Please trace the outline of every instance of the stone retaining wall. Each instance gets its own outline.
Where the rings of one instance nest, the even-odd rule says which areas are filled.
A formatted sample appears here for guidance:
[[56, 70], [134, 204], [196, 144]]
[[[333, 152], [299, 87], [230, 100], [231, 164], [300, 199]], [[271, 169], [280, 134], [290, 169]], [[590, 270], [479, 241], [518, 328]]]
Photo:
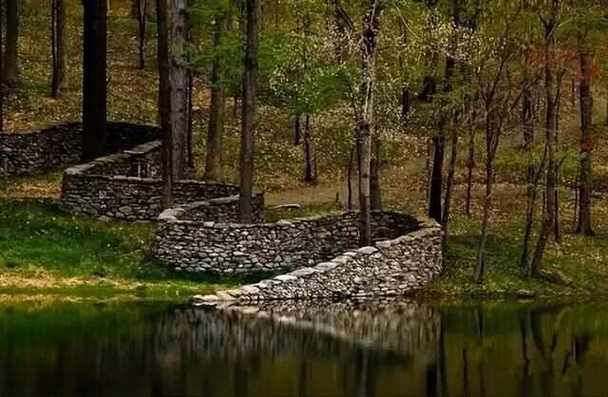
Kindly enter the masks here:
[[419, 229], [395, 239], [377, 242], [374, 247], [366, 247], [346, 252], [330, 261], [307, 267], [244, 287], [198, 298], [198, 303], [216, 305], [222, 302], [230, 302], [247, 303], [274, 300], [338, 299], [380, 297], [402, 295], [422, 288], [442, 271], [442, 228], [433, 221], [425, 221]]
[[[0, 175], [32, 175], [46, 172], [59, 167], [74, 164], [80, 160], [82, 153], [82, 123], [69, 123], [61, 125], [53, 126], [43, 130], [29, 133], [0, 133]], [[158, 127], [152, 126], [110, 122], [108, 126], [109, 140], [106, 152], [111, 154], [155, 139], [159, 133]]]
[[[156, 220], [161, 212], [161, 201], [163, 186], [162, 180], [158, 176], [160, 172], [160, 141], [152, 141], [123, 152], [100, 158], [86, 164], [77, 165], [65, 170], [62, 189], [62, 207], [71, 213], [96, 217], [105, 217], [133, 221], [141, 220], [146, 221]], [[183, 180], [174, 183], [174, 199], [177, 204], [191, 203], [206, 200], [233, 196], [239, 193], [239, 187], [233, 185], [209, 183], [191, 180]], [[261, 196], [256, 198], [257, 211], [261, 213], [263, 209], [263, 200]]]
[[[359, 218], [358, 213], [350, 212], [342, 214], [298, 219], [268, 224], [257, 224], [247, 225], [229, 222], [234, 218], [228, 214], [222, 223], [214, 223], [210, 213], [206, 222], [198, 220], [185, 220], [189, 215], [188, 211], [181, 208], [163, 213], [160, 218], [155, 247], [155, 256], [167, 265], [180, 271], [233, 275], [238, 274], [252, 274], [264, 272], [284, 272], [326, 261], [344, 252], [358, 247], [359, 234], [358, 227]], [[414, 218], [395, 212], [374, 212], [372, 218], [373, 237], [374, 241], [393, 239], [419, 228], [419, 222]]]

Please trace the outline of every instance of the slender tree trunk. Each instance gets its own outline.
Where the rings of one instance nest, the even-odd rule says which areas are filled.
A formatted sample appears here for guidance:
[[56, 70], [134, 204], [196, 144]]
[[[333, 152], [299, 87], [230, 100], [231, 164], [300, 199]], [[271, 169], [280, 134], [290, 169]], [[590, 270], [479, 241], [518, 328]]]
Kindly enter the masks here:
[[494, 161], [501, 131], [500, 131], [492, 118], [495, 117], [486, 109], [486, 140], [485, 191], [482, 222], [475, 277], [477, 283], [483, 282], [485, 270], [485, 258], [490, 212], [492, 208], [492, 200], [494, 177]]
[[347, 209], [351, 212], [353, 209], [353, 193], [352, 180], [353, 166], [354, 156], [355, 158], [354, 147], [350, 153], [348, 166], [347, 171]]
[[545, 26], [544, 73], [545, 73], [546, 109], [545, 132], [545, 141], [548, 162], [546, 176], [545, 205], [543, 221], [539, 237], [530, 269], [531, 276], [539, 274], [543, 261], [547, 241], [550, 235], [554, 230], [555, 212], [556, 169], [555, 162], [556, 131], [557, 97], [556, 99], [555, 66], [555, 30], [558, 22], [554, 19]]
[[297, 112], [295, 116], [294, 121], [294, 146], [299, 146], [301, 142], [301, 135], [302, 137], [301, 129], [302, 131], [301, 122], [301, 113]]
[[19, 81], [18, 55], [19, 19], [19, 0], [6, 0], [6, 38], [4, 59], [3, 78], [5, 84], [9, 87], [14, 87], [18, 85]]
[[466, 194], [465, 213], [469, 218], [471, 215], [472, 190], [473, 182], [473, 174], [475, 167], [475, 121], [476, 117], [474, 111], [471, 111], [471, 114], [468, 127], [468, 145], [467, 168], [467, 189]]
[[158, 42], [157, 49], [159, 76], [159, 94], [158, 103], [160, 123], [162, 131], [163, 144], [162, 149], [162, 161], [163, 191], [162, 202], [163, 208], [170, 208], [173, 204], [173, 139], [172, 126], [170, 118], [171, 114], [171, 98], [170, 94], [171, 90], [169, 56], [168, 29], [168, 11], [167, 0], [156, 0], [157, 27], [158, 33]]
[[371, 210], [376, 211], [382, 210], [381, 174], [380, 176], [381, 168], [381, 142], [379, 136], [375, 135], [372, 141], [372, 157], [370, 167], [370, 200]]
[[52, 74], [51, 95], [54, 98], [58, 98], [63, 87], [65, 78], [65, 24], [66, 12], [64, 0], [53, 0], [52, 7], [52, 64], [53, 70]]
[[581, 154], [580, 167], [579, 192], [579, 217], [576, 232], [588, 236], [594, 236], [592, 225], [591, 212], [592, 176], [592, 153], [594, 145], [592, 133], [592, 127], [593, 99], [591, 85], [591, 81], [593, 61], [593, 57], [591, 53], [582, 50], [579, 57], [581, 70], [580, 95], [581, 121], [581, 137], [580, 150]]
[[359, 191], [360, 223], [359, 230], [361, 247], [371, 245], [371, 223], [370, 219], [371, 203], [370, 192], [371, 188], [370, 182], [374, 113], [377, 36], [379, 31], [379, 19], [381, 11], [381, 0], [369, 0], [368, 9], [364, 22], [361, 45], [362, 67], [362, 83], [360, 87], [361, 94], [359, 100], [360, 113], [358, 117], [356, 134], [359, 160]]
[[429, 197], [429, 217], [434, 219], [438, 222], [442, 222], [442, 206], [443, 184], [444, 153], [445, 149], [445, 137], [444, 126], [440, 126], [436, 136], [434, 136], [432, 140], [433, 144], [433, 155], [430, 190]]
[[451, 129], [451, 142], [450, 161], [448, 165], [448, 170], [443, 214], [442, 223], [444, 231], [443, 240], [443, 248], [445, 253], [449, 236], [449, 230], [451, 211], [451, 207], [454, 184], [455, 175], [458, 152], [458, 132], [454, 125]]
[[303, 179], [305, 183], [314, 184], [317, 182], [316, 157], [314, 149], [314, 143], [312, 138], [311, 121], [311, 116], [307, 113], [305, 117], [304, 136], [303, 142], [304, 162], [304, 177]]
[[[224, 130], [224, 115], [226, 103], [226, 98], [223, 77], [223, 61], [216, 55], [213, 60], [211, 76], [211, 103], [206, 150], [206, 163], [204, 179], [206, 180], [219, 182], [224, 180], [222, 165], [223, 138]], [[221, 45], [224, 32], [227, 28], [226, 23], [228, 18], [223, 14], [217, 18], [215, 25], [214, 40], [214, 47], [217, 48]]]
[[145, 68], [146, 31], [147, 25], [147, 18], [148, 0], [135, 0], [136, 4], [137, 11], [138, 33], [138, 50], [139, 62], [138, 66], [140, 70], [144, 70]]
[[240, 198], [239, 205], [241, 222], [246, 223], [253, 223], [253, 211], [252, 198], [254, 186], [254, 155], [256, 100], [258, 61], [258, 9], [259, 5], [257, 0], [246, 0], [246, 44], [245, 67], [243, 87], [242, 121], [240, 159]]
[[[534, 116], [533, 107], [534, 99], [531, 88], [531, 77], [529, 73], [530, 57], [530, 51], [527, 47], [524, 52], [524, 57], [522, 89], [522, 104], [521, 119], [524, 145], [522, 145], [527, 157], [527, 176], [526, 174], [527, 192], [526, 221], [524, 231], [523, 247], [521, 261], [521, 267], [527, 272], [529, 261], [529, 242], [531, 237], [534, 218], [537, 193], [537, 187], [538, 177], [535, 178], [535, 167], [533, 161], [532, 151], [534, 143]], [[539, 175], [544, 165], [539, 167]]]
[[179, 180], [184, 178], [188, 155], [188, 72], [186, 56], [186, 36], [187, 32], [186, 19], [187, 11], [186, 0], [170, 0], [170, 44], [169, 48], [170, 64], [169, 72], [170, 74], [170, 106], [171, 110], [170, 121], [172, 126], [171, 130], [173, 135], [173, 152], [172, 156], [173, 162], [172, 168], [174, 180]]
[[83, 60], [83, 160], [89, 161], [104, 154], [107, 147], [107, 83], [106, 79], [107, 73], [106, 57], [107, 33], [107, 5], [106, 1], [83, 0], [84, 9]]

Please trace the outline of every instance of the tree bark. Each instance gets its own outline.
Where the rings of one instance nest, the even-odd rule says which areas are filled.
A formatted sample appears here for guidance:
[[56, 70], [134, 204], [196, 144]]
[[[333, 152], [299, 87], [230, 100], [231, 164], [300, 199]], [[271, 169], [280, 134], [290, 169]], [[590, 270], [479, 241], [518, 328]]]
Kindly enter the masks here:
[[381, 172], [381, 141], [377, 135], [373, 137], [372, 144], [372, 155], [370, 167], [370, 203], [372, 211], [378, 211], [382, 210], [382, 202], [381, 179], [380, 170]]
[[[526, 173], [527, 193], [526, 222], [524, 228], [523, 251], [522, 249], [521, 266], [527, 274], [529, 260], [529, 243], [531, 236], [534, 219], [536, 202], [538, 177], [534, 178], [536, 173], [533, 161], [532, 151], [534, 143], [534, 114], [533, 110], [534, 102], [534, 97], [531, 90], [532, 80], [529, 69], [530, 65], [530, 49], [528, 46], [524, 51], [524, 56], [522, 87], [522, 98], [521, 121], [523, 137], [523, 148], [527, 156], [527, 175]], [[541, 172], [541, 167], [538, 172]]]
[[148, 0], [135, 0], [136, 4], [137, 19], [138, 27], [138, 49], [139, 63], [138, 65], [140, 70], [145, 70], [145, 50], [146, 38], [147, 18]]
[[63, 0], [53, 0], [52, 5], [52, 64], [53, 70], [52, 74], [51, 95], [54, 98], [58, 98], [62, 89], [63, 89], [65, 78], [65, 22], [66, 14], [65, 1]]
[[254, 184], [254, 160], [255, 126], [257, 79], [258, 65], [258, 9], [259, 5], [257, 0], [246, 0], [246, 40], [245, 69], [243, 83], [242, 117], [241, 134], [240, 165], [240, 197], [239, 201], [240, 219], [243, 223], [253, 223], [253, 207], [252, 200]]
[[444, 231], [443, 238], [443, 244], [444, 254], [446, 254], [447, 243], [449, 236], [449, 230], [451, 207], [453, 191], [455, 180], [455, 176], [458, 153], [458, 132], [454, 125], [451, 129], [451, 144], [450, 161], [448, 165], [446, 188], [444, 203], [443, 207], [444, 207], [442, 222]]
[[379, 19], [381, 11], [381, 0], [369, 0], [368, 10], [364, 20], [364, 26], [360, 48], [362, 60], [362, 81], [360, 86], [359, 105], [359, 110], [356, 133], [356, 140], [358, 149], [359, 177], [359, 191], [360, 223], [359, 230], [361, 247], [371, 245], [371, 213], [370, 182], [374, 113], [377, 37], [379, 30]]
[[168, 13], [167, 0], [156, 0], [158, 41], [157, 50], [159, 78], [159, 90], [158, 105], [163, 144], [162, 149], [162, 169], [163, 185], [162, 204], [165, 209], [170, 208], [173, 204], [173, 172], [172, 168], [173, 164], [173, 138], [172, 127], [170, 117], [171, 113], [170, 80], [169, 50], [168, 35]]
[[555, 30], [557, 26], [556, 15], [557, 11], [554, 9], [554, 15], [550, 21], [545, 24], [544, 72], [544, 78], [546, 101], [545, 138], [545, 142], [547, 153], [547, 163], [545, 197], [545, 206], [542, 226], [532, 262], [530, 268], [530, 275], [538, 275], [542, 265], [547, 241], [550, 235], [554, 231], [555, 217], [556, 170], [555, 161], [555, 154], [557, 122], [556, 118], [558, 101], [556, 97], [555, 56], [555, 49], [556, 45]]
[[475, 123], [476, 115], [474, 111], [471, 111], [471, 114], [468, 125], [468, 145], [467, 168], [467, 186], [465, 208], [465, 213], [469, 218], [471, 215], [472, 192], [473, 182], [473, 173], [476, 165], [475, 158]]
[[593, 58], [592, 54], [585, 50], [581, 50], [579, 55], [581, 75], [580, 88], [581, 130], [580, 153], [581, 153], [580, 168], [579, 191], [579, 203], [577, 232], [586, 236], [594, 236], [592, 225], [591, 210], [592, 176], [592, 153], [594, 145], [592, 130], [593, 99], [591, 86], [592, 80], [592, 74]]
[[19, 19], [19, 0], [6, 0], [6, 38], [4, 59], [3, 78], [5, 85], [9, 87], [14, 87], [18, 85], [19, 81], [18, 55]]
[[[220, 182], [224, 179], [222, 164], [222, 160], [224, 125], [224, 115], [226, 103], [225, 87], [223, 81], [223, 63], [219, 56], [216, 54], [213, 61], [211, 76], [211, 103], [207, 137], [206, 154], [205, 180]], [[215, 25], [214, 40], [214, 47], [217, 49], [221, 44], [228, 19], [226, 15], [222, 15], [217, 18]]]
[[303, 138], [304, 170], [304, 175], [303, 179], [305, 183], [315, 184], [317, 181], [316, 158], [314, 148], [314, 143], [312, 139], [311, 121], [311, 117], [308, 113], [305, 117], [304, 134]]
[[103, 155], [107, 147], [107, 66], [106, 62], [107, 38], [107, 5], [106, 1], [83, 0], [84, 10], [83, 57], [83, 161], [89, 161]]
[[173, 160], [172, 171], [174, 180], [179, 180], [184, 178], [188, 155], [188, 72], [186, 56], [186, 18], [187, 12], [186, 0], [170, 0], [170, 44], [169, 48], [170, 66], [169, 72], [170, 76], [170, 106], [171, 112], [170, 116], [171, 130], [173, 135], [172, 156]]

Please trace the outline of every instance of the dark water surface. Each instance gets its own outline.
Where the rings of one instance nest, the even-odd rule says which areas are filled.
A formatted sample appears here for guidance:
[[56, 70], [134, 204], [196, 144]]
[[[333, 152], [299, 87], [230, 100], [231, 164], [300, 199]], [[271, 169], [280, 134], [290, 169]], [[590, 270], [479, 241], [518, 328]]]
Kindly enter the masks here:
[[155, 304], [94, 305], [90, 304], [0, 304], [0, 396], [195, 396], [218, 397], [314, 397], [481, 396], [608, 396], [608, 304], [561, 305], [504, 303], [436, 306], [409, 302], [394, 302], [386, 304], [338, 305], [317, 304], [311, 307], [266, 307], [263, 311], [276, 314], [272, 319]]

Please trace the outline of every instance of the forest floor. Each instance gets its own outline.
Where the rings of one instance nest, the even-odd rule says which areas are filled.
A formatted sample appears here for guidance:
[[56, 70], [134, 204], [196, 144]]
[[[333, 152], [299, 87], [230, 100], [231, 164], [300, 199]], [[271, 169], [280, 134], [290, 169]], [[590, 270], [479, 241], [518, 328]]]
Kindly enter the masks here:
[[[62, 214], [55, 203], [60, 194], [61, 170], [38, 177], [0, 179], [0, 294], [21, 294], [25, 297], [36, 293], [100, 297], [180, 299], [195, 293], [209, 292], [246, 280], [190, 279], [171, 272], [150, 262], [147, 255], [153, 228], [147, 224], [105, 223]], [[562, 244], [549, 243], [545, 267], [561, 274], [568, 285], [521, 278], [519, 266], [526, 196], [521, 184], [527, 160], [521, 151], [518, 134], [507, 133], [496, 162], [498, 181], [491, 218], [486, 279], [483, 284], [474, 283], [473, 276], [479, 233], [482, 185], [475, 185], [471, 218], [464, 215], [464, 146], [459, 159], [453, 214], [445, 274], [428, 288], [429, 295], [490, 297], [507, 296], [541, 296], [606, 295], [608, 290], [608, 202], [604, 198], [594, 199], [595, 238], [584, 238], [572, 234], [573, 196], [568, 189], [561, 190]], [[293, 123], [288, 110], [265, 105], [262, 99], [256, 142], [257, 185], [267, 192], [267, 206], [295, 203], [303, 205], [299, 211], [270, 211], [268, 219], [324, 213], [343, 208], [345, 199], [344, 176], [352, 145], [352, 120], [346, 109], [335, 109], [313, 117], [312, 126], [319, 178], [317, 186], [307, 186], [300, 181], [303, 154], [300, 146], [293, 146]], [[69, 0], [67, 87], [59, 100], [49, 99], [50, 61], [48, 29], [48, 7], [26, 7], [20, 44], [22, 84], [6, 100], [7, 129], [16, 132], [30, 131], [52, 124], [80, 119], [81, 101], [80, 7], [76, 0]], [[146, 70], [137, 70], [135, 21], [129, 17], [126, 0], [124, 7], [116, 6], [109, 17], [109, 117], [112, 121], [156, 123], [156, 81], [154, 40], [148, 40]], [[424, 216], [426, 206], [427, 148], [425, 135], [415, 132], [398, 135], [385, 146], [392, 163], [381, 173], [385, 206]], [[209, 93], [197, 79], [194, 105], [195, 161], [202, 165]], [[235, 182], [238, 174], [239, 122], [228, 110], [224, 144], [227, 181]], [[608, 192], [608, 180], [608, 152], [604, 134], [599, 133], [594, 165], [597, 186]], [[578, 136], [574, 106], [566, 101], [560, 141], [564, 147], [576, 147]], [[566, 151], [562, 182], [571, 181], [576, 172], [576, 156]], [[475, 180], [481, 182], [484, 144], [480, 135], [477, 145]], [[604, 118], [605, 101], [597, 100], [598, 119]], [[154, 25], [150, 24], [150, 39], [154, 34]]]

